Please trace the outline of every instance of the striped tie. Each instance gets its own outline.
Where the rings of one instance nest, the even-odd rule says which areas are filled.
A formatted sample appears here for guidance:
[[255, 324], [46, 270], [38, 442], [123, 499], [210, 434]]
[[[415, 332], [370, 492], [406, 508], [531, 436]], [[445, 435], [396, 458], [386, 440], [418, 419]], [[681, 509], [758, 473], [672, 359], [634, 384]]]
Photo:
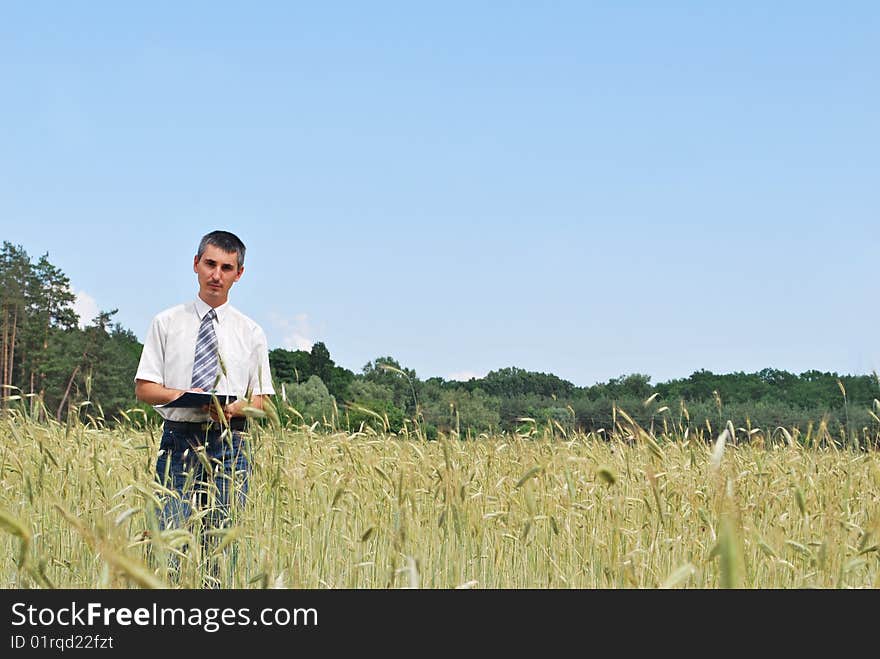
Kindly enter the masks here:
[[199, 388], [207, 391], [214, 388], [218, 365], [217, 352], [217, 340], [212, 320], [217, 317], [215, 310], [211, 308], [202, 319], [196, 344], [192, 376], [192, 389]]

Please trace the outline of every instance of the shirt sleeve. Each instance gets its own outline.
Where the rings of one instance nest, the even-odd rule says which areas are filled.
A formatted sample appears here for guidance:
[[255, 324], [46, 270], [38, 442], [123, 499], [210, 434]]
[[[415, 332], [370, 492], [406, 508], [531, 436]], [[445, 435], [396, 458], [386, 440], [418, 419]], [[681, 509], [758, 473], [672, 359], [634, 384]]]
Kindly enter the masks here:
[[153, 319], [147, 334], [136, 374], [134, 380], [144, 380], [164, 385], [164, 344], [162, 328], [158, 316]]
[[248, 386], [248, 390], [254, 395], [270, 395], [275, 393], [270, 370], [267, 339], [261, 327], [256, 327], [254, 334], [255, 343], [253, 364]]

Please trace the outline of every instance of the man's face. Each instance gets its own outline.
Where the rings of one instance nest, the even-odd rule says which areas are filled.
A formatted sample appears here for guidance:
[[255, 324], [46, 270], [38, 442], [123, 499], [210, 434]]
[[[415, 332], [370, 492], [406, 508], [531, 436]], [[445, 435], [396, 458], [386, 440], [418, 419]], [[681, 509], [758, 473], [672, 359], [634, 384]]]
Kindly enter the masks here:
[[220, 306], [227, 301], [229, 289], [238, 281], [243, 273], [244, 268], [238, 269], [236, 252], [226, 252], [213, 245], [208, 245], [200, 259], [197, 255], [194, 259], [194, 272], [198, 275], [199, 289], [199, 297], [205, 302], [213, 307]]

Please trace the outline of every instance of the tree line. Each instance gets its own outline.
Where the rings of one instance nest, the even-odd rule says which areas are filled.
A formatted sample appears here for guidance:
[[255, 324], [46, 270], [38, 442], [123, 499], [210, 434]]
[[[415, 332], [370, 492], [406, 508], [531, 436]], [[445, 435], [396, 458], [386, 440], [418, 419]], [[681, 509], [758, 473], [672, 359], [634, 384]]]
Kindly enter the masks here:
[[39, 406], [43, 414], [62, 421], [73, 410], [86, 416], [115, 418], [134, 404], [132, 384], [142, 346], [132, 332], [111, 321], [117, 310], [102, 311], [84, 328], [79, 327], [78, 318], [72, 307], [75, 297], [68, 278], [60, 269], [50, 263], [46, 253], [35, 261], [23, 249], [4, 240], [0, 254], [0, 382], [4, 407], [12, 401], [24, 400], [32, 410]]
[[381, 413], [385, 426], [396, 430], [415, 418], [430, 438], [440, 432], [476, 436], [483, 432], [520, 431], [532, 425], [550, 424], [566, 431], [614, 430], [621, 410], [645, 427], [676, 429], [680, 432], [685, 428], [720, 429], [730, 420], [738, 427], [773, 429], [780, 427], [804, 431], [823, 422], [831, 434], [870, 432], [875, 436], [880, 427], [875, 407], [880, 390], [876, 375], [841, 375], [813, 370], [798, 374], [770, 368], [753, 373], [716, 374], [702, 369], [689, 376], [652, 385], [648, 374], [629, 374], [584, 388], [551, 374], [529, 371], [515, 367], [503, 368], [464, 382], [435, 377], [424, 380], [388, 355], [367, 363], [359, 375], [334, 364], [324, 343], [316, 343], [311, 351], [276, 349], [269, 352], [274, 379], [283, 384], [282, 395], [308, 422], [321, 421], [340, 415], [355, 425], [364, 422], [378, 428], [383, 423], [365, 409]]
[[[876, 375], [841, 375], [813, 370], [798, 374], [769, 368], [753, 373], [716, 374], [702, 369], [684, 378], [653, 384], [648, 374], [629, 374], [590, 386], [579, 386], [553, 375], [508, 366], [465, 382], [435, 377], [424, 379], [389, 355], [367, 362], [358, 374], [336, 364], [324, 342], [316, 342], [309, 351], [275, 348], [269, 354], [276, 391], [276, 407], [306, 423], [399, 432], [417, 426], [429, 439], [443, 432], [475, 437], [483, 433], [508, 432], [548, 423], [565, 431], [612, 431], [621, 410], [645, 427], [720, 428], [729, 420], [739, 427], [802, 429], [821, 422], [835, 432], [859, 433], [868, 427], [875, 435], [880, 425], [874, 405], [880, 393]], [[154, 409], [136, 402], [132, 386], [142, 346], [133, 333], [111, 320], [116, 310], [100, 312], [86, 327], [80, 327], [72, 305], [75, 299], [68, 278], [43, 255], [34, 261], [21, 247], [4, 241], [0, 257], [0, 378], [5, 406], [16, 400], [24, 401], [31, 411], [63, 421], [71, 414], [114, 422], [140, 409], [143, 416], [156, 418]]]

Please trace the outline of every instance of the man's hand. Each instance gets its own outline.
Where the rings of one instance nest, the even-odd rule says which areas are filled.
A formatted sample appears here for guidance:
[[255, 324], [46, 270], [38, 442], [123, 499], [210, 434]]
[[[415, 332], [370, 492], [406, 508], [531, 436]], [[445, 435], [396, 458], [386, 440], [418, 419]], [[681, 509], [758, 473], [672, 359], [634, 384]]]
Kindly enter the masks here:
[[[235, 401], [226, 405], [220, 405], [227, 422], [234, 417], [242, 417], [246, 416], [244, 410], [248, 407], [262, 409], [263, 403], [263, 395], [256, 395], [250, 400], [243, 398]], [[202, 411], [207, 412], [213, 421], [220, 421], [216, 402], [202, 407]]]
[[225, 405], [213, 402], [210, 404], [202, 407], [202, 411], [208, 413], [211, 419], [216, 422], [220, 420], [218, 409], [218, 404], [222, 411], [226, 421], [229, 422], [233, 417], [244, 416], [243, 408], [247, 405], [247, 400], [238, 400]]

